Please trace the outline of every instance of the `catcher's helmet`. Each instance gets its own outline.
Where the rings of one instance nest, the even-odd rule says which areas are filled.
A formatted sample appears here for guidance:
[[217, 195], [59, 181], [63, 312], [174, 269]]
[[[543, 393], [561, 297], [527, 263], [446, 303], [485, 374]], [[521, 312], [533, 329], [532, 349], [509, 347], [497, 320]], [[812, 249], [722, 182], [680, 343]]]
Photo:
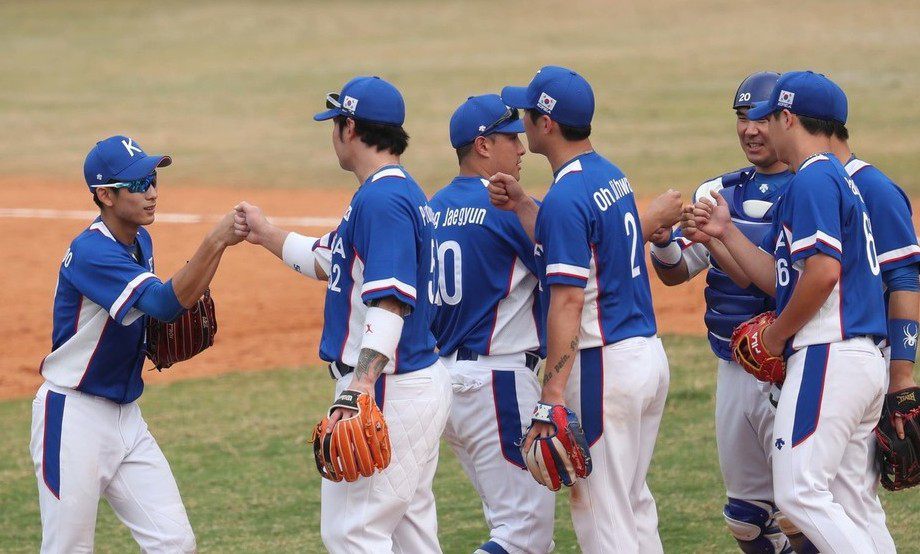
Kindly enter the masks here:
[[750, 74], [740, 85], [735, 94], [732, 109], [747, 108], [751, 108], [755, 102], [768, 101], [774, 86], [780, 77], [779, 73], [767, 71]]

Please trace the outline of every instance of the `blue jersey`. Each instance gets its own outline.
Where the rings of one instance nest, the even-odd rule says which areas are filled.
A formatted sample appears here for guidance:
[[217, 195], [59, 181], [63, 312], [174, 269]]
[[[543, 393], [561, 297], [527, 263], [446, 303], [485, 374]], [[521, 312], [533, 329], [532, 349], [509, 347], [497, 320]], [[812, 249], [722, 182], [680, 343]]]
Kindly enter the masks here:
[[820, 253], [833, 257], [841, 263], [840, 278], [825, 303], [808, 323], [793, 337], [790, 345], [795, 350], [811, 345], [831, 343], [859, 336], [882, 337], [888, 334], [880, 273], [871, 222], [860, 192], [837, 159], [833, 155], [817, 154], [805, 161], [778, 202], [771, 231], [764, 239], [760, 247], [775, 256], [777, 313], [781, 313], [790, 300], [807, 257]]
[[429, 328], [433, 313], [432, 305], [435, 299], [433, 276], [437, 271], [430, 211], [424, 193], [404, 169], [398, 166], [386, 166], [368, 178], [355, 193], [331, 242], [331, 263], [324, 310], [324, 325], [320, 348], [320, 358], [355, 366], [358, 361], [368, 303], [378, 298], [393, 297], [412, 308], [411, 313], [405, 320], [395, 360], [391, 360], [384, 372], [406, 373], [431, 366], [437, 359], [434, 338]]
[[61, 264], [54, 301], [53, 316], [52, 351], [42, 362], [41, 372], [45, 379], [55, 385], [71, 388], [120, 403], [128, 403], [138, 399], [143, 389], [141, 371], [144, 360], [145, 334], [145, 315], [134, 306], [146, 288], [159, 281], [154, 274], [152, 240], [144, 228], [139, 228], [134, 247], [119, 243], [99, 217], [93, 224], [73, 240]]
[[636, 336], [652, 336], [657, 332], [644, 254], [644, 243], [633, 192], [627, 179], [617, 167], [596, 153], [588, 152], [577, 157], [560, 168], [538, 214], [536, 225], [536, 256], [547, 307], [551, 285], [570, 285], [585, 288], [585, 301], [582, 315], [579, 347], [583, 349], [601, 346]]
[[[697, 258], [707, 260], [709, 268], [706, 276], [707, 286], [705, 290], [706, 310], [704, 318], [711, 348], [716, 356], [725, 360], [731, 360], [730, 338], [734, 329], [741, 323], [760, 313], [775, 309], [775, 300], [753, 284], [743, 289], [734, 283], [714, 259], [710, 258], [704, 245], [691, 243], [682, 237], [679, 228], [675, 233], [676, 239], [685, 253], [692, 248]], [[694, 202], [704, 197], [711, 197], [710, 191], [717, 190], [725, 199], [735, 225], [753, 244], [759, 244], [770, 229], [773, 215], [773, 207], [794, 175], [790, 170], [770, 175], [759, 173], [751, 166], [704, 182], [698, 189], [693, 198]], [[692, 267], [688, 262], [688, 269], [702, 270], [700, 266]], [[696, 275], [694, 270], [690, 276]]]
[[871, 221], [876, 250], [883, 277], [891, 270], [910, 265], [920, 263], [920, 248], [911, 218], [912, 212], [910, 201], [905, 193], [880, 170], [853, 156], [844, 167], [860, 191], [865, 202]]
[[435, 236], [438, 243], [440, 303], [436, 310], [432, 329], [437, 340], [440, 356], [448, 356], [462, 345], [481, 355], [500, 355], [542, 350], [538, 322], [540, 314], [535, 300], [538, 286], [533, 244], [514, 213], [497, 209], [490, 202], [485, 178], [460, 176], [432, 197], [430, 203], [435, 223]]

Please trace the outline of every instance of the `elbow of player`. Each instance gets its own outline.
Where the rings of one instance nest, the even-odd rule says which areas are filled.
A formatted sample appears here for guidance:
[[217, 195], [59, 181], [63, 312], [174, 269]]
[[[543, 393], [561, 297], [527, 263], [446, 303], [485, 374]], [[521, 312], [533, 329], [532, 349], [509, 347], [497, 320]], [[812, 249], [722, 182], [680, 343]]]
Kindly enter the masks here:
[[584, 290], [578, 287], [561, 285], [553, 285], [551, 289], [550, 304], [552, 308], [563, 312], [576, 311], [580, 312], [584, 304]]

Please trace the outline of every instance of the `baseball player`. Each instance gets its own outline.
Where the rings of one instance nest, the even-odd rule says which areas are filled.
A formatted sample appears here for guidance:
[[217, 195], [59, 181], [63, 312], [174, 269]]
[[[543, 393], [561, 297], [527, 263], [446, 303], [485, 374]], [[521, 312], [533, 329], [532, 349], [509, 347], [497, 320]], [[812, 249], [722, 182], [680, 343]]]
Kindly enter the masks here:
[[[834, 133], [831, 139], [832, 153], [842, 162], [847, 173], [854, 181], [864, 200], [870, 217], [880, 270], [885, 289], [888, 336], [883, 352], [889, 367], [888, 394], [894, 394], [917, 386], [913, 374], [917, 343], [918, 313], [920, 309], [920, 282], [917, 277], [920, 264], [920, 248], [911, 218], [912, 210], [908, 197], [894, 182], [878, 169], [855, 156], [848, 145], [849, 133], [844, 121], [835, 121]], [[871, 530], [879, 552], [895, 552], [895, 547], [885, 525], [884, 511], [873, 510], [867, 513], [857, 513], [852, 516], [858, 525]], [[875, 496], [878, 484], [878, 468], [871, 456], [865, 471], [870, 477], [870, 496]], [[895, 418], [894, 423], [899, 438], [905, 439], [903, 419]], [[835, 90], [839, 102], [846, 106], [846, 96], [838, 86]], [[860, 520], [860, 516], [874, 517], [875, 521]]]
[[563, 406], [574, 411], [590, 447], [591, 473], [575, 482], [571, 503], [572, 518], [580, 547], [585, 552], [662, 552], [655, 503], [645, 480], [657, 436], [669, 381], [668, 363], [657, 332], [643, 252], [644, 242], [631, 184], [618, 168], [594, 151], [589, 139], [595, 99], [589, 83], [573, 70], [551, 66], [542, 68], [527, 87], [505, 87], [501, 98], [512, 108], [525, 108], [524, 125], [530, 151], [547, 156], [555, 178], [539, 210], [535, 202], [523, 194], [514, 176], [498, 173], [489, 189], [494, 204], [516, 211], [524, 227], [536, 237], [535, 254], [543, 291], [548, 298], [546, 367], [541, 397], [523, 447], [527, 452], [534, 438], [554, 435], [556, 427], [545, 422], [541, 414]]
[[774, 496], [778, 508], [823, 552], [890, 552], [890, 542], [879, 538], [888, 531], [877, 526], [884, 518], [877, 496], [870, 494], [868, 465], [872, 431], [878, 421], [887, 382], [886, 364], [874, 341], [887, 333], [880, 267], [872, 225], [860, 191], [829, 149], [836, 123], [846, 122], [846, 108], [829, 79], [812, 72], [794, 72], [781, 75], [767, 101], [756, 104], [748, 113], [750, 120], [768, 119], [770, 140], [779, 159], [798, 169], [774, 209], [773, 225], [757, 248], [733, 223], [725, 199], [715, 192], [716, 209], [708, 202], [696, 202], [695, 223], [705, 234], [720, 240], [745, 274], [763, 291], [775, 293], [778, 317], [775, 322], [757, 331], [758, 348], [786, 358], [785, 378], [775, 414], [773, 464]]
[[[763, 384], [732, 361], [729, 340], [736, 326], [760, 313], [774, 309], [774, 300], [751, 283], [743, 273], [730, 276], [710, 254], [707, 247], [712, 239], [691, 227], [686, 237], [678, 229], [674, 234], [669, 227], [651, 248], [653, 266], [661, 281], [670, 286], [686, 282], [706, 269], [706, 322], [711, 349], [718, 359], [716, 399], [716, 435], [719, 460], [728, 499], [722, 511], [729, 530], [744, 553], [778, 553], [791, 551], [789, 542], [776, 521], [778, 514], [774, 503], [770, 458], [773, 430], [773, 410]], [[774, 205], [793, 175], [778, 158], [769, 141], [767, 121], [749, 119], [748, 112], [755, 102], [768, 100], [779, 73], [763, 71], [749, 75], [739, 86], [731, 103], [737, 119], [736, 129], [741, 147], [751, 166], [702, 183], [693, 196], [694, 201], [710, 197], [710, 191], [716, 190], [725, 198], [735, 225], [752, 243], [758, 243], [770, 229]], [[805, 541], [801, 534], [790, 533], [797, 542]], [[728, 268], [735, 267], [729, 258]]]
[[[262, 245], [299, 272], [328, 281], [320, 353], [336, 383], [336, 397], [347, 390], [371, 396], [381, 408], [389, 430], [393, 458], [384, 471], [350, 482], [322, 481], [321, 534], [326, 547], [331, 553], [440, 552], [432, 484], [438, 458], [439, 440], [448, 417], [451, 398], [450, 377], [434, 351], [435, 341], [430, 329], [433, 305], [437, 302], [436, 253], [431, 211], [423, 192], [399, 161], [409, 142], [403, 127], [405, 108], [402, 96], [393, 85], [378, 77], [357, 77], [346, 83], [341, 92], [327, 95], [327, 110], [313, 116], [318, 121], [333, 119], [332, 141], [340, 166], [355, 175], [360, 185], [335, 232], [319, 239], [286, 232], [268, 223], [257, 206], [241, 203], [237, 222], [249, 231], [248, 241]], [[351, 415], [345, 407], [331, 410], [330, 424]]]
[[437, 339], [439, 354], [452, 377], [454, 394], [450, 415], [444, 435], [483, 501], [483, 509], [491, 537], [475, 552], [494, 554], [546, 553], [551, 550], [556, 497], [530, 476], [517, 443], [529, 422], [529, 416], [541, 393], [535, 372], [542, 355], [541, 330], [533, 243], [514, 214], [491, 206], [487, 188], [489, 177], [499, 172], [518, 177], [524, 148], [517, 134], [525, 131], [517, 110], [509, 108], [497, 94], [470, 97], [454, 113], [450, 121], [450, 140], [457, 153], [461, 173], [431, 199], [438, 250], [440, 298], [432, 328]]
[[154, 273], [152, 238], [143, 226], [153, 223], [158, 195], [156, 170], [171, 164], [170, 156], [149, 155], [129, 136], [113, 136], [95, 144], [84, 163], [84, 177], [101, 215], [73, 240], [63, 259], [54, 298], [52, 351], [42, 362], [40, 371], [45, 380], [33, 401], [30, 447], [38, 484], [42, 527], [42, 552], [92, 552], [99, 499], [104, 497], [144, 552], [195, 552], [195, 539], [171, 469], [142, 416], [136, 401], [143, 391], [142, 369], [145, 347], [145, 318], [172, 321], [201, 297], [215, 273], [225, 248], [241, 241], [245, 233], [234, 229], [234, 211], [226, 215], [210, 232], [186, 265], [164, 284]]

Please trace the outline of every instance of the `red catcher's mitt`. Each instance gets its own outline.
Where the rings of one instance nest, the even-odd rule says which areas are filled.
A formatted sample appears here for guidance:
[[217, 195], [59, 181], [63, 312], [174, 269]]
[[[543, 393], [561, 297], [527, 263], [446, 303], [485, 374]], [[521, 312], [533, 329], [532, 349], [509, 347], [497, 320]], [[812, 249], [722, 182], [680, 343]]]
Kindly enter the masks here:
[[781, 357], [774, 356], [768, 353], [762, 342], [762, 331], [776, 320], [775, 312], [769, 311], [758, 315], [736, 327], [731, 337], [731, 349], [733, 360], [758, 380], [773, 383], [781, 383], [785, 380], [786, 367], [785, 360]]
[[322, 477], [338, 483], [343, 478], [350, 483], [357, 480], [359, 476], [370, 477], [377, 469], [382, 470], [389, 466], [391, 455], [391, 447], [387, 425], [380, 410], [372, 398], [368, 395], [354, 390], [347, 389], [342, 392], [329, 410], [330, 415], [335, 408], [347, 408], [358, 412], [352, 417], [340, 420], [330, 428], [328, 416], [322, 419], [315, 427], [311, 438], [317, 469]]
[[217, 331], [217, 324], [215, 314], [215, 306], [208, 288], [195, 304], [172, 323], [167, 323], [148, 316], [146, 354], [158, 370], [168, 368], [174, 364], [191, 358], [211, 346]]

